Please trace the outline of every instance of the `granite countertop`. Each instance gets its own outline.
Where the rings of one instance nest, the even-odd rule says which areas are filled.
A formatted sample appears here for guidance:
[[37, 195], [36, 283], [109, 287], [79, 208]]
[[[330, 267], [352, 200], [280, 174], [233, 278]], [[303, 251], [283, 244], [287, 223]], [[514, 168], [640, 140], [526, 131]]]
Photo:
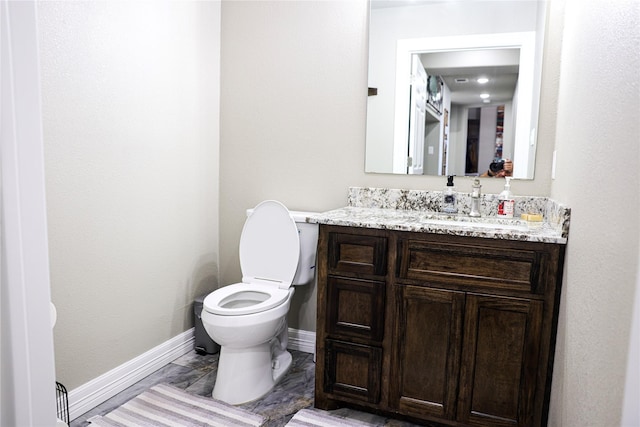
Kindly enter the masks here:
[[[522, 198], [516, 201], [516, 217], [512, 219], [504, 219], [491, 214], [490, 206], [494, 198], [490, 196], [483, 200], [487, 206], [483, 211], [483, 216], [479, 218], [468, 217], [463, 207], [460, 214], [446, 214], [433, 209], [433, 199], [438, 196], [437, 192], [421, 192], [401, 190], [375, 189], [351, 187], [348, 201], [348, 206], [314, 215], [306, 219], [310, 223], [403, 231], [420, 232], [484, 238], [563, 244], [567, 243], [570, 218], [570, 209], [545, 198]], [[543, 222], [530, 222], [520, 219], [520, 212], [531, 211], [533, 206], [545, 216]]]
[[507, 219], [479, 218], [473, 218], [462, 215], [450, 215], [438, 213], [407, 210], [352, 207], [345, 207], [311, 216], [306, 220], [311, 223], [404, 231], [431, 233], [486, 238], [565, 244], [567, 239], [550, 227], [548, 223], [538, 223], [529, 225], [527, 221]]

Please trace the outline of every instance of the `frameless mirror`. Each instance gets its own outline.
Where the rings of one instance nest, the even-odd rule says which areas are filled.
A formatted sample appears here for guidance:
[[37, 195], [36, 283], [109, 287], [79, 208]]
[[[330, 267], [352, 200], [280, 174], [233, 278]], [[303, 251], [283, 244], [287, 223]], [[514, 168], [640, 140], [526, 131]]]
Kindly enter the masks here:
[[480, 0], [439, 1], [371, 0], [369, 36], [369, 83], [365, 172], [428, 175], [478, 176], [487, 172], [492, 162], [502, 159], [513, 160], [513, 178], [532, 179], [534, 172], [546, 1], [513, 0], [490, 1]]

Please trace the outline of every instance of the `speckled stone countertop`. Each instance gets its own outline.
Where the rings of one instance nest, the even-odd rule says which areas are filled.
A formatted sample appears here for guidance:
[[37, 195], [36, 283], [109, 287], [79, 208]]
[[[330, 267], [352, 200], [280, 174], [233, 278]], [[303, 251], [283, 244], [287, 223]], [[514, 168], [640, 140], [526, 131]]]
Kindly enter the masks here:
[[[552, 200], [542, 197], [514, 197], [516, 202], [514, 219], [504, 219], [496, 217], [497, 195], [484, 193], [481, 200], [481, 218], [468, 217], [470, 202], [469, 194], [458, 193], [458, 215], [440, 213], [442, 191], [402, 190], [352, 187], [349, 189], [348, 206], [308, 217], [307, 222], [322, 224], [454, 235], [485, 238], [566, 244], [568, 236], [570, 217], [570, 209]], [[519, 219], [521, 213], [538, 213], [543, 215], [543, 222], [529, 222]]]

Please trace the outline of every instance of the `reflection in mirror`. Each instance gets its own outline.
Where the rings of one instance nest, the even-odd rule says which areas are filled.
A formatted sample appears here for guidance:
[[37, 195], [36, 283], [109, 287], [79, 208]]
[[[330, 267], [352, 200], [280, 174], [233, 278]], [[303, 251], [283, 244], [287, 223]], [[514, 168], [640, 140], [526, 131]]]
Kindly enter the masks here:
[[369, 92], [367, 113], [366, 172], [429, 175], [485, 176], [492, 161], [503, 159], [513, 160], [513, 176], [522, 179], [533, 179], [534, 170], [545, 1], [481, 1], [465, 0], [453, 2], [421, 1], [410, 2], [371, 0], [369, 51]]

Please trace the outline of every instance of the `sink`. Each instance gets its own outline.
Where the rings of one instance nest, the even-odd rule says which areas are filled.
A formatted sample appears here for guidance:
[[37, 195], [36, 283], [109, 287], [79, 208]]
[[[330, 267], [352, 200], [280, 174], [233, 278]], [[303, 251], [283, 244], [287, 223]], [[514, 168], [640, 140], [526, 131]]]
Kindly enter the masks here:
[[524, 231], [529, 231], [529, 226], [525, 223], [501, 223], [477, 221], [455, 220], [447, 220], [429, 219], [424, 222], [427, 223], [431, 223], [435, 225], [451, 227], [464, 227], [497, 230]]
[[428, 225], [447, 227], [459, 227], [489, 230], [498, 230], [519, 231], [524, 232], [531, 231], [526, 221], [514, 219], [507, 219], [492, 217], [471, 217], [460, 215], [431, 212], [415, 212], [413, 216], [415, 221]]

